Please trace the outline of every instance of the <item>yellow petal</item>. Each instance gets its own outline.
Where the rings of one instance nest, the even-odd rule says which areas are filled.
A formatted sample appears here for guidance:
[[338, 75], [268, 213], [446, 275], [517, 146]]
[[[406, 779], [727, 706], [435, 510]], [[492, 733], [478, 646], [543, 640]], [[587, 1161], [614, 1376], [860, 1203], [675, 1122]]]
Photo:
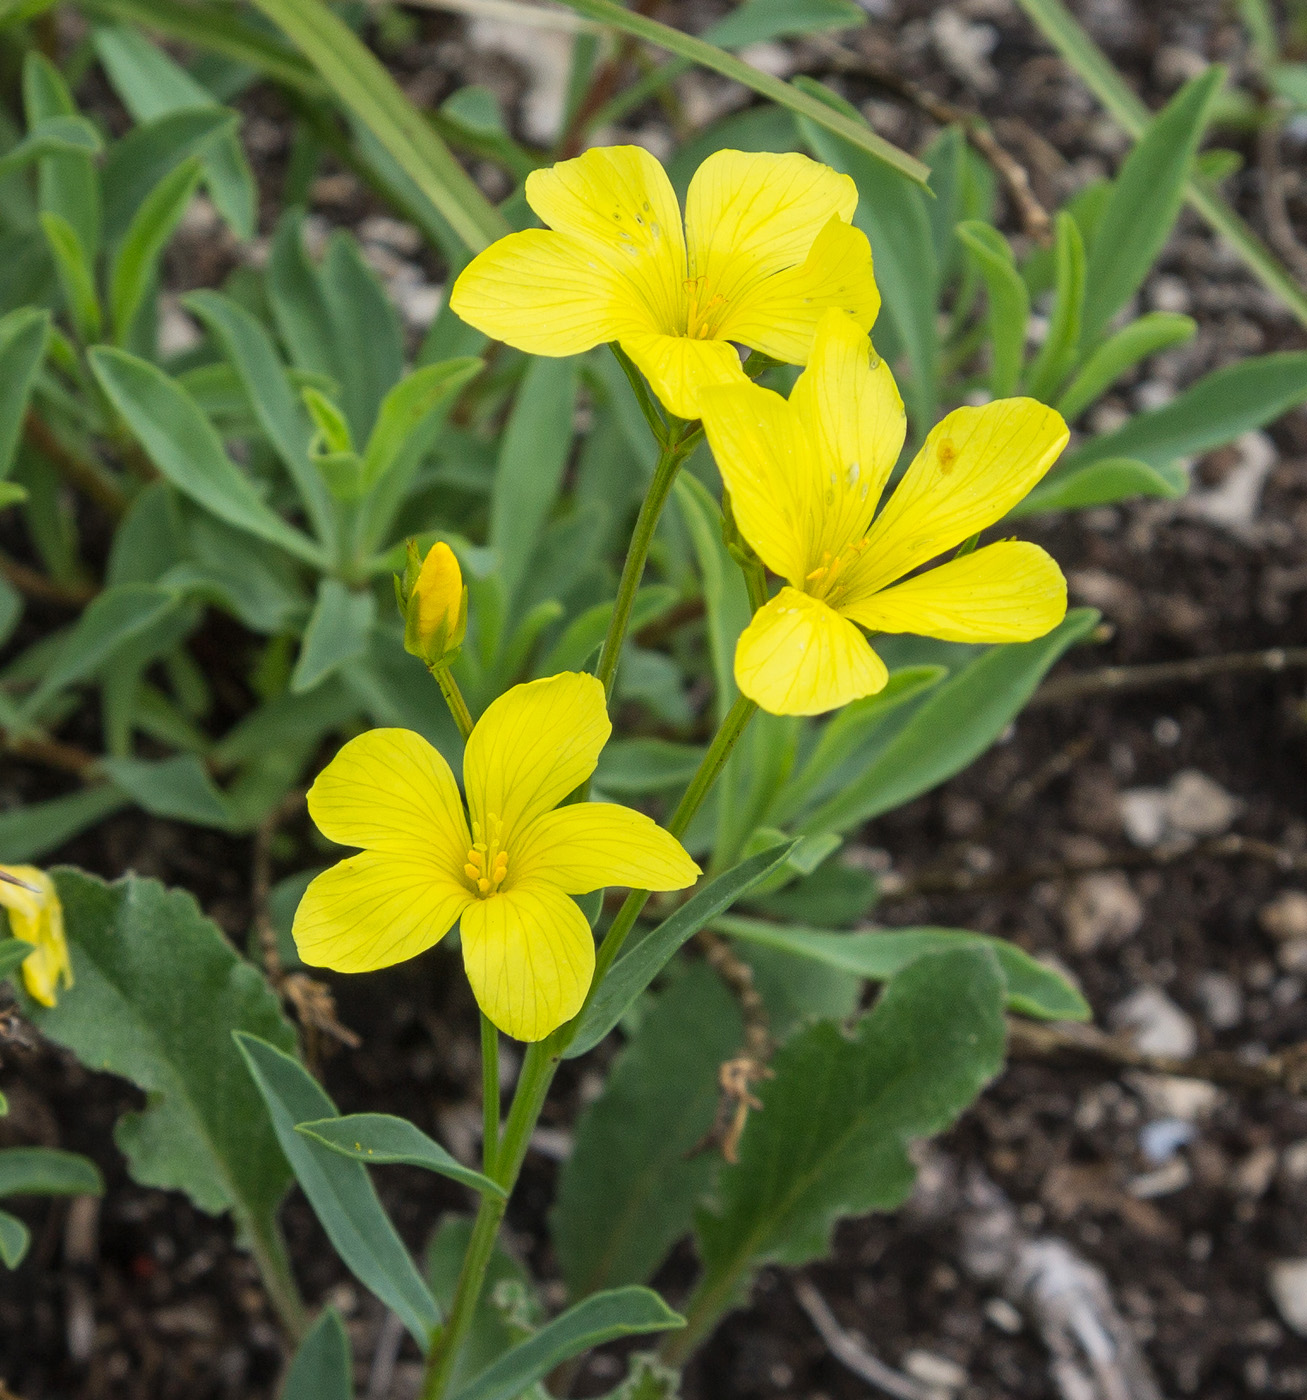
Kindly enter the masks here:
[[509, 875], [510, 889], [520, 881], [543, 880], [570, 894], [581, 894], [609, 886], [657, 890], [683, 889], [694, 883], [701, 871], [676, 838], [641, 813], [617, 804], [583, 803], [565, 806], [541, 816], [519, 836], [510, 858]]
[[438, 540], [427, 553], [413, 590], [418, 602], [418, 628], [420, 640], [427, 643], [437, 636], [450, 637], [457, 631], [463, 604], [464, 585], [458, 560], [448, 545]]
[[700, 394], [704, 388], [718, 384], [747, 383], [737, 351], [729, 342], [719, 339], [701, 339], [657, 333], [634, 332], [620, 336], [621, 346], [644, 374], [658, 399], [674, 415], [687, 421], [700, 417]]
[[799, 154], [747, 153], [725, 149], [706, 158], [693, 177], [688, 191], [686, 219], [690, 279], [704, 278], [705, 293], [734, 302], [765, 277], [805, 262], [812, 245], [834, 214], [847, 223], [857, 206], [858, 192], [852, 179]]
[[346, 743], [313, 783], [308, 795], [309, 813], [327, 839], [431, 865], [458, 882], [471, 841], [454, 777], [446, 760], [428, 741], [411, 730], [381, 727], [367, 732]]
[[720, 337], [752, 346], [782, 361], [797, 364], [808, 363], [818, 322], [828, 309], [842, 310], [865, 333], [874, 324], [881, 301], [874, 277], [870, 245], [864, 233], [833, 215], [815, 240], [803, 264], [777, 272], [757, 282], [732, 301], [716, 330]]
[[852, 571], [845, 607], [863, 599], [1002, 518], [1042, 478], [1064, 448], [1070, 434], [1058, 412], [1032, 399], [1016, 398], [954, 410], [934, 428], [870, 531], [868, 547]]
[[528, 353], [554, 357], [576, 354], [634, 332], [662, 328], [657, 309], [646, 305], [635, 282], [591, 244], [566, 234], [534, 229], [508, 235], [490, 246], [469, 263], [455, 283], [450, 299], [451, 309], [465, 321], [494, 338]]
[[792, 406], [774, 392], [742, 379], [738, 384], [709, 387], [702, 392], [699, 405], [707, 438], [731, 500], [732, 512], [742, 534], [770, 570], [800, 586], [809, 569], [809, 546], [814, 524], [809, 485], [819, 474], [819, 465], [811, 459], [811, 445], [798, 429]]
[[514, 834], [557, 804], [593, 773], [600, 752], [611, 732], [603, 686], [594, 675], [568, 672], [513, 687], [489, 706], [468, 738], [464, 759], [465, 788], [472, 817], [486, 831], [487, 814], [502, 822], [500, 844], [512, 860]]
[[841, 611], [868, 629], [889, 632], [908, 632], [949, 641], [995, 643], [1028, 641], [1046, 634], [1064, 619], [1067, 603], [1067, 584], [1057, 564], [1042, 548], [1027, 542], [1006, 541], [993, 544], [915, 576]]
[[575, 237], [598, 254], [627, 281], [658, 329], [669, 332], [684, 328], [686, 258], [680, 206], [664, 169], [648, 151], [636, 146], [595, 147], [580, 156], [528, 174], [524, 192], [531, 207], [551, 228]]
[[310, 882], [294, 916], [293, 935], [303, 962], [344, 972], [361, 972], [385, 967], [410, 959], [434, 945], [444, 936], [473, 897], [468, 888], [432, 863], [367, 850], [328, 869]]
[[12, 937], [34, 945], [34, 952], [21, 964], [25, 988], [35, 1001], [48, 1007], [56, 1005], [58, 986], [71, 987], [74, 981], [65, 931], [62, 905], [53, 881], [46, 873], [31, 865], [0, 866], [1, 870], [34, 889], [0, 881], [0, 907], [7, 909]]
[[479, 1007], [502, 1032], [524, 1041], [541, 1040], [579, 1011], [592, 980], [595, 962], [594, 940], [589, 924], [576, 903], [554, 885], [534, 881], [472, 903], [462, 915], [461, 932], [465, 969]]
[[888, 680], [888, 670], [856, 627], [825, 604], [792, 588], [785, 588], [757, 613], [738, 641], [735, 659], [735, 677], [741, 691], [773, 714], [819, 714], [881, 690]]

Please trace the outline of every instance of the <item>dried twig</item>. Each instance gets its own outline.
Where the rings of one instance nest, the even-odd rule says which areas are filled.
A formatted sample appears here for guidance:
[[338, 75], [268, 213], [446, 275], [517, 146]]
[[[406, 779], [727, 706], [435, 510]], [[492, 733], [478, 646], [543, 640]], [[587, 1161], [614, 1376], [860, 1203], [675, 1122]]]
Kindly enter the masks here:
[[972, 146], [990, 163], [1007, 188], [1026, 234], [1040, 244], [1051, 243], [1052, 222], [1049, 214], [1035, 194], [1026, 168], [997, 139], [981, 115], [947, 102], [893, 69], [823, 36], [810, 36], [824, 54], [838, 68], [867, 78], [913, 105], [939, 124], [960, 126]]
[[0, 741], [7, 752], [16, 757], [40, 763], [86, 780], [94, 779], [99, 773], [99, 759], [92, 753], [61, 741], [38, 735], [5, 736]]
[[19, 591], [31, 599], [75, 607], [79, 607], [90, 601], [98, 591], [92, 584], [69, 584], [55, 580], [4, 554], [0, 554], [0, 573]]
[[68, 480], [101, 505], [108, 513], [117, 518], [124, 514], [129, 503], [124, 492], [101, 467], [84, 459], [66, 445], [34, 410], [29, 409], [24, 419], [23, 430], [25, 440], [63, 474]]
[[1296, 236], [1287, 206], [1285, 174], [1280, 160], [1280, 142], [1283, 128], [1278, 122], [1270, 121], [1263, 125], [1258, 137], [1258, 154], [1261, 174], [1260, 187], [1262, 210], [1269, 240], [1288, 264], [1300, 282], [1307, 286], [1307, 251]]
[[842, 1328], [823, 1297], [811, 1282], [801, 1275], [795, 1275], [790, 1282], [797, 1300], [834, 1357], [850, 1371], [876, 1389], [899, 1400], [937, 1400], [935, 1391], [886, 1365], [870, 1352], [863, 1343]]
[[1217, 676], [1259, 672], [1276, 673], [1291, 669], [1307, 668], [1307, 647], [1275, 648], [1253, 652], [1229, 653], [1177, 661], [1130, 666], [1112, 666], [1061, 676], [1044, 683], [1032, 696], [1030, 705], [1048, 705], [1094, 696], [1115, 694], [1171, 685], [1196, 682]]

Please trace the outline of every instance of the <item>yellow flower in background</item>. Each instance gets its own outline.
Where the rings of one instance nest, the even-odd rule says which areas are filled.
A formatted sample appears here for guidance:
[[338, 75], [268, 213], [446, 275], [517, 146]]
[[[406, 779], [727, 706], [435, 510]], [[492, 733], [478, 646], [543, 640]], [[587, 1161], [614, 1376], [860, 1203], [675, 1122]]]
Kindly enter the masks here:
[[859, 199], [853, 179], [801, 155], [719, 151], [704, 161], [690, 182], [683, 230], [678, 199], [661, 164], [641, 147], [602, 147], [528, 175], [524, 192], [533, 211], [550, 227], [509, 234], [478, 255], [457, 279], [449, 304], [459, 316], [483, 332], [526, 352], [544, 356], [567, 356], [616, 340], [641, 370], [668, 411], [686, 420], [699, 417], [698, 394], [702, 385], [744, 379], [734, 341], [791, 364], [805, 364], [819, 317], [827, 307], [842, 307], [864, 331], [872, 326], [880, 304], [867, 237], [849, 224]]
[[602, 684], [592, 675], [565, 673], [514, 687], [490, 705], [467, 740], [463, 768], [471, 830], [452, 771], [442, 755], [418, 734], [404, 729], [375, 729], [348, 742], [316, 780], [308, 795], [309, 811], [322, 833], [335, 842], [363, 849], [312, 880], [294, 918], [294, 937], [304, 962], [348, 972], [368, 971], [408, 960], [432, 946], [460, 919], [464, 965], [477, 1002], [496, 1027], [522, 1041], [540, 1040], [579, 1011], [592, 979], [596, 952], [589, 922], [571, 896], [614, 885], [661, 890], [687, 888], [701, 872], [677, 841], [642, 813], [603, 802], [556, 806], [592, 774], [611, 731]]
[[776, 597], [760, 608], [736, 645], [735, 678], [742, 692], [773, 714], [817, 714], [883, 689], [889, 672], [861, 631], [906, 632], [959, 642], [1017, 642], [1043, 636], [1061, 621], [1066, 611], [1066, 582], [1053, 558], [1033, 543], [996, 542], [908, 578], [904, 577], [999, 520], [1044, 476], [1069, 439], [1060, 414], [1031, 399], [1016, 398], [955, 410], [935, 427], [874, 523], [872, 518], [905, 439], [904, 409], [891, 373], [852, 318], [832, 310], [821, 320], [809, 364], [788, 399], [750, 383], [706, 389], [702, 399], [704, 428], [727, 487], [738, 528], [765, 564], [787, 582]]
[[17, 939], [35, 945], [35, 951], [22, 962], [23, 979], [29, 995], [43, 1006], [54, 1007], [60, 982], [65, 989], [73, 986], [73, 974], [65, 935], [62, 905], [53, 882], [47, 874], [34, 866], [0, 866], [0, 907], [7, 909], [11, 933]]

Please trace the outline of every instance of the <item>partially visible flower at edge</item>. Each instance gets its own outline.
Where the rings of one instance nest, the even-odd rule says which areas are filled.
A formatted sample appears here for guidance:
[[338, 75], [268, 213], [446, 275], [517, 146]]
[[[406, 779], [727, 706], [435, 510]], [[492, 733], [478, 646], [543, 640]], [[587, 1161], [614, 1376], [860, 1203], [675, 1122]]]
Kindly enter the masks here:
[[495, 242], [463, 269], [449, 301], [457, 315], [487, 334], [531, 354], [566, 357], [615, 340], [639, 367], [668, 411], [684, 419], [698, 418], [698, 394], [704, 384], [744, 379], [734, 341], [787, 363], [805, 364], [820, 313], [833, 305], [851, 314], [863, 330], [871, 329], [880, 305], [867, 237], [850, 223], [859, 198], [853, 179], [803, 155], [717, 151], [703, 162], [689, 184], [684, 226], [675, 191], [658, 160], [638, 146], [599, 147], [526, 177], [526, 201], [548, 227], [513, 233]]
[[1016, 398], [956, 409], [934, 428], [878, 517], [872, 518], [906, 437], [903, 404], [888, 366], [875, 356], [866, 333], [847, 315], [829, 310], [820, 323], [808, 366], [787, 399], [751, 383], [707, 388], [702, 397], [704, 426], [742, 535], [786, 586], [758, 611], [736, 644], [735, 677], [742, 692], [773, 714], [817, 714], [881, 690], [888, 670], [859, 628], [875, 632], [905, 632], [952, 641], [987, 643], [1026, 641], [1045, 635], [1066, 613], [1066, 582], [1054, 559], [1032, 542], [999, 541], [905, 578], [999, 520], [1039, 482], [1068, 442], [1062, 416], [1035, 400]]
[[304, 962], [350, 973], [391, 966], [431, 948], [459, 919], [465, 969], [479, 1006], [500, 1030], [523, 1041], [540, 1040], [577, 1013], [591, 984], [595, 964], [594, 933], [572, 896], [613, 885], [660, 890], [687, 888], [701, 872], [677, 840], [642, 814], [616, 804], [588, 802], [556, 806], [592, 774], [611, 731], [602, 684], [592, 675], [565, 673], [513, 687], [489, 706], [466, 741], [463, 770], [471, 828], [452, 771], [442, 755], [417, 733], [402, 729], [374, 729], [348, 742], [316, 779], [308, 795], [309, 811], [324, 836], [363, 849], [312, 880], [295, 915], [294, 936]]
[[17, 939], [34, 945], [34, 951], [21, 965], [25, 987], [34, 1000], [47, 1007], [55, 1006], [61, 980], [64, 990], [73, 986], [73, 972], [65, 934], [62, 905], [53, 881], [46, 873], [31, 865], [0, 866], [0, 872], [22, 883], [0, 880], [0, 906], [7, 910], [11, 933]]
[[446, 543], [437, 540], [422, 559], [416, 541], [411, 539], [407, 543], [407, 561], [404, 575], [395, 577], [397, 602], [405, 621], [405, 649], [431, 666], [448, 663], [458, 655], [467, 628], [467, 591], [456, 556]]

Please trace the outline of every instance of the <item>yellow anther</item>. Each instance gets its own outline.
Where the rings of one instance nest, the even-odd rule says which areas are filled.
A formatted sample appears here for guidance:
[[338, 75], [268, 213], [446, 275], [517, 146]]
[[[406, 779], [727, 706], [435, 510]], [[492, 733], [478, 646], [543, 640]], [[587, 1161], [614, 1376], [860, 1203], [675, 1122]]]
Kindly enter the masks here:
[[495, 893], [507, 876], [508, 858], [507, 852], [499, 849], [499, 845], [502, 822], [494, 814], [487, 814], [485, 826], [489, 836], [489, 841], [482, 839], [483, 829], [481, 822], [473, 822], [473, 834], [476, 839], [468, 852], [464, 871], [473, 889], [483, 897]]

